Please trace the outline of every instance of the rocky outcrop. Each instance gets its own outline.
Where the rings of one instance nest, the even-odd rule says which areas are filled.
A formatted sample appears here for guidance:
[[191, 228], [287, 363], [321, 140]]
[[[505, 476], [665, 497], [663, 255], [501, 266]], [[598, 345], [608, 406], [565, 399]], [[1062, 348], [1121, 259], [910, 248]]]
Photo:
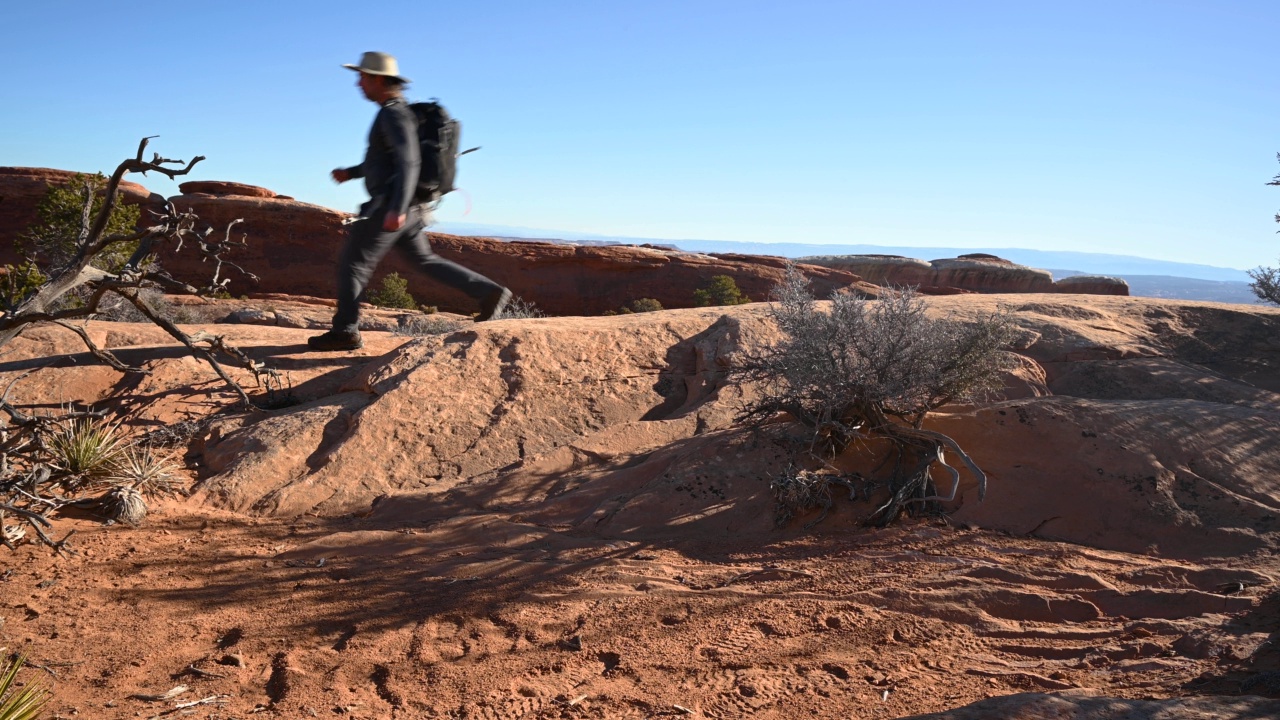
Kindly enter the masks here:
[[184, 194], [205, 194], [217, 196], [230, 196], [268, 198], [282, 197], [275, 192], [266, 188], [239, 183], [223, 181], [189, 181], [179, 185], [179, 190]]
[[[440, 255], [474, 269], [510, 287], [516, 293], [553, 315], [594, 315], [617, 310], [643, 297], [658, 300], [665, 309], [693, 307], [695, 290], [705, 287], [713, 276], [726, 275], [734, 279], [740, 290], [754, 301], [767, 300], [770, 291], [785, 275], [786, 259], [766, 256], [696, 254], [643, 246], [582, 246], [545, 242], [505, 242], [489, 239], [431, 234], [432, 245]], [[815, 293], [822, 298], [846, 289], [870, 296], [878, 295], [879, 288], [846, 271], [816, 266], [802, 266]], [[454, 311], [471, 312], [475, 303], [426, 279], [417, 281], [426, 302]], [[402, 266], [401, 274], [411, 278], [417, 274]]]
[[1060, 279], [1054, 282], [1054, 292], [1126, 296], [1130, 294], [1128, 283], [1121, 278], [1097, 275], [1079, 275]]
[[1128, 295], [1128, 286], [1122, 279], [1097, 276], [1078, 276], [1054, 282], [1051, 272], [1023, 266], [990, 254], [974, 253], [951, 259], [923, 260], [892, 255], [864, 255], [818, 256], [800, 258], [802, 262], [849, 271], [870, 282], [885, 286], [915, 286], [926, 294], [957, 294], [965, 292], [996, 293], [1063, 293]]
[[[333, 298], [335, 286], [334, 270], [345, 234], [343, 222], [349, 215], [321, 206], [259, 194], [241, 194], [255, 188], [227, 183], [185, 183], [181, 188], [215, 186], [232, 193], [190, 192], [169, 199], [177, 209], [194, 213], [220, 233], [233, 221], [244, 220], [233, 228], [232, 233], [246, 236], [248, 246], [237, 248], [225, 258], [259, 278], [256, 282], [232, 269], [224, 275], [231, 278], [228, 290], [235, 296], [253, 293], [275, 293]], [[179, 252], [167, 244], [160, 253], [160, 264], [178, 279], [193, 283], [207, 281], [212, 268], [188, 247]]]
[[[692, 307], [695, 293], [717, 275], [731, 276], [744, 294], [761, 301], [784, 275], [786, 261], [781, 258], [741, 255], [705, 255], [644, 246], [583, 246], [537, 241], [506, 241], [431, 233], [429, 238], [436, 253], [498, 281], [551, 315], [595, 315], [617, 310], [641, 298], [654, 298], [666, 308]], [[259, 278], [256, 283], [234, 273], [228, 290], [234, 295], [264, 293], [333, 297], [334, 273], [346, 232], [343, 223], [350, 215], [289, 199], [249, 194], [263, 189], [229, 183], [186, 183], [182, 189], [199, 190], [171, 198], [177, 208], [193, 211], [217, 229], [237, 219], [243, 219], [234, 232], [247, 234], [248, 248], [238, 248], [230, 259]], [[467, 315], [477, 310], [476, 300], [427, 278], [394, 250], [382, 263], [372, 285], [389, 273], [398, 273], [408, 281], [408, 290], [420, 303]], [[878, 294], [878, 288], [843, 270], [816, 266], [804, 268], [818, 296], [849, 289], [869, 295]], [[161, 257], [162, 265], [180, 279], [198, 283], [210, 269], [192, 253], [174, 254], [170, 248]]]
[[[369, 331], [364, 351], [351, 354], [307, 353], [302, 323], [280, 328], [279, 315], [305, 316], [303, 309], [272, 300], [260, 309], [277, 314], [276, 326], [218, 325], [216, 330], [253, 357], [288, 370], [297, 405], [262, 417], [228, 418], [201, 445], [206, 478], [200, 498], [222, 508], [254, 513], [338, 515], [367, 508], [380, 494], [449, 491], [474, 484], [477, 503], [533, 496], [567, 468], [592, 483], [535, 509], [542, 524], [559, 527], [589, 522], [593, 532], [643, 540], [671, 531], [666, 518], [714, 515], [718, 533], [767, 533], [772, 526], [768, 483], [786, 454], [733, 424], [745, 391], [725, 382], [725, 369], [778, 338], [765, 306], [681, 310], [610, 318], [558, 318], [473, 324], [458, 317], [413, 339]], [[1280, 432], [1280, 353], [1274, 344], [1280, 310], [1256, 308], [1243, 312], [1213, 304], [1075, 295], [1043, 295], [1011, 308], [1007, 299], [974, 294], [928, 299], [929, 311], [942, 317], [983, 317], [1005, 305], [1019, 326], [1022, 369], [1009, 375], [1001, 397], [977, 407], [945, 408], [926, 424], [955, 438], [988, 474], [988, 496], [980, 503], [967, 471], [948, 515], [958, 523], [1130, 553], [1156, 552], [1167, 558], [1239, 557], [1280, 547], [1280, 532], [1270, 526], [1280, 508], [1280, 494], [1269, 479], [1280, 473], [1280, 449], [1268, 440]], [[2, 372], [17, 374], [38, 367], [14, 392], [24, 406], [61, 402], [67, 397], [130, 403], [158, 422], [219, 403], [206, 395], [218, 385], [207, 367], [167, 352], [164, 333], [148, 326], [91, 322], [92, 338], [152, 372], [141, 386], [86, 358], [76, 336], [64, 328], [35, 329], [12, 343]], [[672, 467], [722, 489], [726, 495], [692, 496], [670, 491]], [[868, 477], [882, 471], [874, 458], [848, 456], [837, 462]], [[843, 517], [866, 512], [855, 505]]]
[[[16, 167], [0, 167], [0, 264], [15, 262], [18, 258], [14, 245], [19, 236], [37, 220], [37, 207], [50, 188], [70, 183], [77, 172], [44, 168]], [[123, 180], [119, 185], [120, 200], [126, 204], [147, 204], [151, 198], [151, 193], [143, 185]]]

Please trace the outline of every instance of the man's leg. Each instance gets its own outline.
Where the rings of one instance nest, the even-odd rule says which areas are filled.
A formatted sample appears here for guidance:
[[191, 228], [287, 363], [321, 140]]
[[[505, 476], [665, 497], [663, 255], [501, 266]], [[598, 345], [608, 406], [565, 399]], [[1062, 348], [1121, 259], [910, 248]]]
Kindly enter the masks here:
[[338, 303], [330, 332], [308, 338], [308, 344], [311, 349], [319, 351], [353, 350], [362, 347], [363, 343], [359, 333], [359, 309], [358, 298], [366, 286], [378, 263], [386, 253], [407, 230], [417, 231], [409, 222], [403, 230], [394, 232], [383, 232], [380, 227], [382, 213], [369, 213], [366, 217], [351, 225], [348, 234], [348, 238], [342, 252], [337, 271], [338, 291]]
[[398, 246], [423, 272], [433, 279], [467, 294], [481, 303], [481, 320], [489, 320], [501, 310], [511, 296], [507, 289], [486, 277], [461, 265], [441, 257], [432, 250], [425, 232], [417, 232], [400, 238]]
[[365, 288], [378, 264], [393, 245], [413, 227], [412, 218], [401, 231], [385, 232], [380, 229], [381, 213], [376, 213], [377, 217], [359, 220], [351, 226], [349, 236], [338, 265], [338, 303], [332, 326], [334, 333], [359, 333], [359, 309], [358, 298]]

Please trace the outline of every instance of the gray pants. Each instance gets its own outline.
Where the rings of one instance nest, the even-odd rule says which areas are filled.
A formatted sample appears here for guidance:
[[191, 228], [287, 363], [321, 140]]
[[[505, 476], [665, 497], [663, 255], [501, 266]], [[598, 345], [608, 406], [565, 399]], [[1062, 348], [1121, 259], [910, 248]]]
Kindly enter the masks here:
[[429, 220], [421, 206], [411, 206], [404, 226], [398, 231], [386, 232], [381, 229], [385, 214], [380, 200], [375, 198], [361, 207], [361, 219], [351, 225], [338, 267], [338, 305], [333, 321], [333, 331], [355, 333], [359, 327], [359, 297], [366, 287], [378, 264], [392, 247], [396, 247], [425, 274], [478, 300], [501, 291], [502, 287], [488, 278], [435, 254], [431, 248], [424, 231]]

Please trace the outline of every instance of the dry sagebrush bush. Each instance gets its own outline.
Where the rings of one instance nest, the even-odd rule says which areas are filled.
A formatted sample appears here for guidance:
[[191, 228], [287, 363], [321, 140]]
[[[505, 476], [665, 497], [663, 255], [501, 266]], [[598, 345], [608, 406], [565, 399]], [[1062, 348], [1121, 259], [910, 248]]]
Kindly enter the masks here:
[[[835, 456], [856, 440], [887, 439], [893, 448], [885, 466], [892, 467], [885, 481], [891, 496], [867, 520], [884, 525], [917, 502], [954, 499], [960, 474], [945, 461], [944, 451], [958, 456], [978, 480], [980, 498], [985, 492], [985, 475], [952, 438], [920, 428], [927, 413], [949, 403], [974, 401], [999, 388], [1002, 372], [1012, 366], [1012, 357], [1004, 351], [1016, 332], [1010, 316], [1000, 313], [973, 321], [928, 317], [925, 304], [912, 289], [888, 291], [879, 301], [847, 294], [833, 295], [829, 308], [821, 308], [809, 292], [806, 280], [794, 267], [789, 267], [784, 281], [776, 287], [772, 312], [784, 339], [748, 360], [732, 376], [738, 383], [752, 382], [759, 390], [759, 398], [745, 408], [739, 419], [755, 423], [769, 422], [784, 412], [813, 431], [809, 451], [819, 456]], [[947, 471], [952, 479], [952, 494], [943, 498], [935, 493], [930, 472], [933, 467]]]

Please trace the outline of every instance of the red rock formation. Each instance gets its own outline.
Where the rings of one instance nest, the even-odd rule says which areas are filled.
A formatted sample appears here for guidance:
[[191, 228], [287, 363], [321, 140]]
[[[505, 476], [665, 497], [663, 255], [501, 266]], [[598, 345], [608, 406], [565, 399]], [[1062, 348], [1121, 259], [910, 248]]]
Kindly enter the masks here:
[[[180, 195], [170, 199], [178, 210], [191, 210], [218, 232], [223, 232], [229, 223], [242, 219], [232, 232], [247, 235], [248, 247], [237, 249], [225, 258], [261, 278], [255, 283], [231, 269], [227, 275], [232, 279], [228, 289], [235, 296], [251, 293], [277, 293], [333, 298], [335, 289], [334, 268], [346, 233], [342, 223], [348, 214], [294, 200], [247, 195], [219, 195], [196, 193]], [[160, 253], [160, 263], [175, 277], [190, 282], [207, 281], [212, 268], [188, 249], [176, 254], [171, 246], [165, 246]]]
[[[558, 315], [594, 315], [617, 310], [640, 298], [654, 298], [668, 309], [694, 306], [694, 291], [705, 286], [714, 275], [730, 275], [743, 293], [755, 301], [767, 300], [771, 288], [783, 278], [786, 262], [783, 258], [727, 254], [707, 255], [635, 246], [580, 246], [543, 242], [504, 242], [490, 239], [431, 234], [432, 245], [440, 255], [473, 268], [510, 287], [518, 295], [533, 302], [548, 313]], [[849, 272], [814, 266], [802, 266], [817, 297], [824, 297], [847, 287], [874, 296], [879, 290]], [[446, 309], [465, 308], [468, 313], [475, 305], [464, 296], [426, 280], [419, 280], [420, 300]], [[407, 277], [417, 274], [406, 268], [399, 271]]]
[[954, 294], [964, 292], [999, 293], [1067, 293], [1116, 295], [1128, 295], [1128, 286], [1123, 280], [1098, 276], [1084, 276], [1055, 281], [1048, 271], [1025, 267], [994, 255], [976, 253], [963, 255], [957, 258], [928, 261], [891, 255], [854, 255], [801, 258], [801, 261], [852, 272], [872, 283], [887, 286], [916, 286], [924, 294]]
[[[37, 207], [51, 186], [68, 184], [76, 172], [44, 168], [14, 167], [0, 167], [0, 264], [14, 262], [19, 259], [14, 249], [15, 240], [37, 219]], [[119, 187], [121, 201], [125, 204], [146, 204], [151, 194], [143, 185], [123, 180]]]
[[275, 198], [279, 195], [271, 190], [256, 186], [239, 183], [223, 181], [189, 181], [179, 185], [179, 190], [184, 194], [206, 194], [220, 196], [233, 196], [267, 198]]
[[1120, 278], [1095, 275], [1083, 275], [1068, 277], [1055, 281], [1053, 292], [1129, 296], [1129, 287], [1126, 281]]
[[[666, 308], [692, 307], [695, 291], [707, 285], [711, 277], [724, 274], [733, 278], [742, 292], [756, 301], [767, 299], [770, 289], [784, 276], [785, 259], [744, 255], [708, 255], [634, 246], [581, 246], [535, 241], [502, 241], [431, 233], [432, 247], [443, 257], [456, 261], [505, 285], [546, 313], [557, 315], [594, 315], [618, 310], [640, 298], [655, 298]], [[245, 219], [234, 231], [247, 233], [249, 247], [227, 258], [260, 277], [256, 284], [232, 273], [229, 291], [233, 294], [266, 293], [334, 297], [336, 263], [347, 232], [341, 222], [349, 216], [327, 208], [280, 198], [196, 193], [171, 198], [177, 208], [192, 211], [219, 230], [235, 219]], [[382, 277], [396, 271], [409, 282], [409, 290], [419, 302], [466, 315], [478, 309], [475, 301], [424, 276], [394, 250], [382, 264], [372, 283], [376, 288]], [[820, 298], [847, 287], [874, 296], [878, 288], [843, 270], [812, 266], [803, 268]], [[194, 283], [207, 278], [210, 268], [191, 253], [174, 254], [170, 248], [161, 255], [161, 264], [177, 277]]]

